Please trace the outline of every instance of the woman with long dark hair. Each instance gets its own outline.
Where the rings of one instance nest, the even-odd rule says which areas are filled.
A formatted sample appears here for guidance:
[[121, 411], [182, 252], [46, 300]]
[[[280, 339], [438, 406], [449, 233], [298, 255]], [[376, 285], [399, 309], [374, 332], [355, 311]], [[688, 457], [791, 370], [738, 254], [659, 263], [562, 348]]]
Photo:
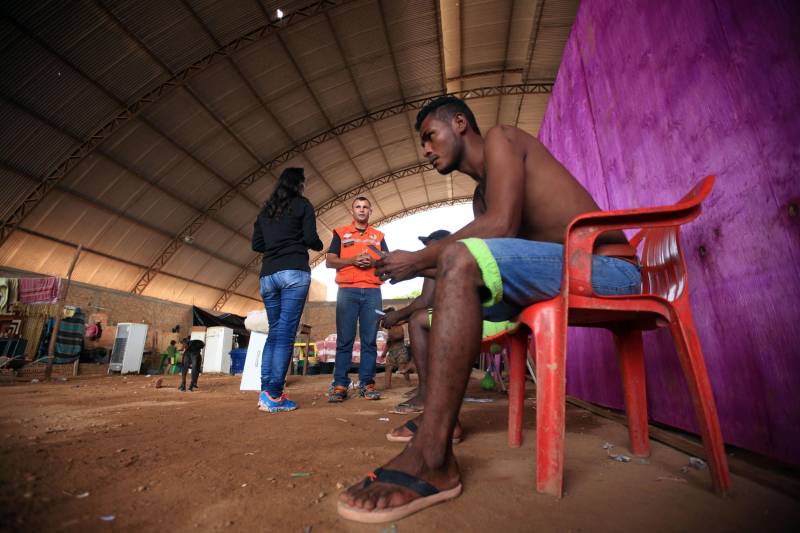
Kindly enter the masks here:
[[260, 293], [266, 309], [269, 329], [262, 356], [261, 383], [261, 392], [258, 403], [259, 410], [270, 412], [290, 411], [297, 408], [297, 404], [288, 398], [284, 392], [285, 377], [292, 354], [295, 335], [310, 285], [310, 274], [308, 248], [321, 252], [323, 244], [317, 233], [313, 205], [302, 195], [305, 178], [303, 168], [290, 168], [283, 169], [274, 191], [266, 202], [255, 223], [252, 240], [252, 250], [263, 253], [260, 277]]

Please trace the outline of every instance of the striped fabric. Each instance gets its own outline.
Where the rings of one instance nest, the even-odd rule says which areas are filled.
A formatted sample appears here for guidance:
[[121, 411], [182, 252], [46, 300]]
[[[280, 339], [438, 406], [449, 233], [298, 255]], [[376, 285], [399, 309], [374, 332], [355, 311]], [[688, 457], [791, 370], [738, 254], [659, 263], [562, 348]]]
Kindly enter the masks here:
[[81, 351], [85, 329], [85, 317], [79, 310], [71, 317], [63, 318], [60, 324], [56, 339], [55, 356], [65, 358], [73, 358], [79, 355]]

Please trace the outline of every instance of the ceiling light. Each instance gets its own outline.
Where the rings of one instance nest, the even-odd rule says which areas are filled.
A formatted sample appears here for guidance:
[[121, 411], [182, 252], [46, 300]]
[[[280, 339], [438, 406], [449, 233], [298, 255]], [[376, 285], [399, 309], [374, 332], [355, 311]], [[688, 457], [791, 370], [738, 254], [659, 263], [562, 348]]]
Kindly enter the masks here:
[[184, 236], [183, 239], [185, 243], [189, 244], [193, 243], [194, 239], [192, 235], [188, 234]]
[[277, 8], [276, 15], [278, 19], [282, 19], [284, 14], [282, 10]]

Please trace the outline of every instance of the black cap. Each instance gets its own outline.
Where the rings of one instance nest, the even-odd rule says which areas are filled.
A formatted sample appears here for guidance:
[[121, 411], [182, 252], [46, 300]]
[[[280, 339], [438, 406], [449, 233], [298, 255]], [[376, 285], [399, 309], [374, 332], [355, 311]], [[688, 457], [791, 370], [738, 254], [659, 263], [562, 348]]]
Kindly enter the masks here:
[[426, 236], [422, 236], [418, 237], [421, 242], [426, 245], [431, 241], [439, 240], [451, 235], [451, 232], [446, 230], [437, 230]]

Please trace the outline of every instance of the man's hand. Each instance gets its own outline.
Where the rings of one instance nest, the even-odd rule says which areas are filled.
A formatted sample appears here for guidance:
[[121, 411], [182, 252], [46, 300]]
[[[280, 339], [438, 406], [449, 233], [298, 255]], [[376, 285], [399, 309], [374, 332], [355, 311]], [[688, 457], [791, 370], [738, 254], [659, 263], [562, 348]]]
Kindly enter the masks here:
[[376, 273], [380, 279], [385, 280], [390, 279], [391, 283], [395, 283], [416, 277], [418, 270], [418, 256], [416, 252], [411, 252], [400, 250], [389, 253], [376, 263], [377, 268]]
[[353, 260], [353, 265], [359, 268], [364, 269], [369, 268], [373, 266], [373, 261], [367, 252], [363, 252], [357, 256]]
[[400, 322], [401, 316], [400, 312], [395, 310], [396, 311], [389, 311], [382, 317], [381, 322], [384, 329], [389, 329], [396, 325]]

